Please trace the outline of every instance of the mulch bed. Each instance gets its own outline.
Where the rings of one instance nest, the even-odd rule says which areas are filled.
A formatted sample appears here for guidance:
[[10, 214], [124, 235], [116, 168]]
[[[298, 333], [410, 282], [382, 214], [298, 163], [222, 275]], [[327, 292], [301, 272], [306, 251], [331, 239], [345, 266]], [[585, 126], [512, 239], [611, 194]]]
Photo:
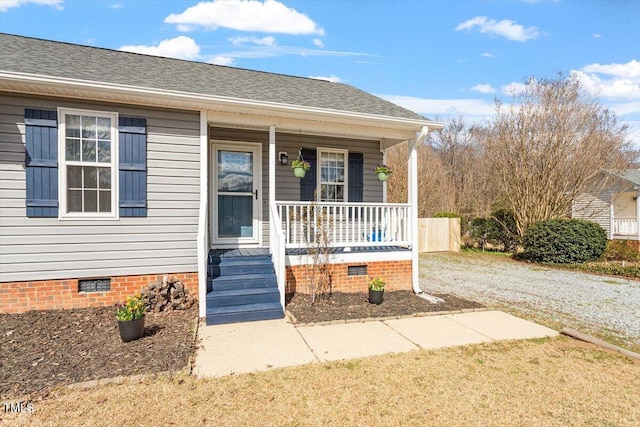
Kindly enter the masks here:
[[113, 307], [67, 310], [33, 311], [21, 314], [0, 314], [0, 398], [46, 395], [49, 389], [55, 386], [111, 377], [180, 370], [188, 366], [193, 347], [193, 336], [197, 312], [195, 308], [189, 310], [160, 313], [147, 313], [145, 324], [145, 334], [141, 339], [126, 343], [121, 341]]
[[434, 304], [419, 297], [410, 291], [384, 292], [384, 302], [379, 305], [368, 303], [368, 294], [360, 293], [332, 293], [329, 298], [317, 297], [313, 306], [309, 295], [298, 293], [287, 295], [287, 302], [286, 309], [293, 316], [296, 323], [321, 323], [335, 321], [352, 320], [372, 318], [397, 317], [414, 315], [424, 313], [450, 311], [458, 311], [464, 309], [471, 309], [484, 308], [481, 304], [461, 299], [455, 296], [447, 294], [433, 294], [444, 299], [444, 303]]

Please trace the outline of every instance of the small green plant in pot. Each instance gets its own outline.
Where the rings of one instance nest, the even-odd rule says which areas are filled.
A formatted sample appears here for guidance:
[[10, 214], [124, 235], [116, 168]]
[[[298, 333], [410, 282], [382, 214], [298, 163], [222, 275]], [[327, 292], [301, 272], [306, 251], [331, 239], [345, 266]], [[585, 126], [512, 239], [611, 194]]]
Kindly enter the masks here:
[[370, 280], [368, 285], [369, 291], [369, 302], [373, 304], [380, 305], [383, 301], [383, 297], [385, 284], [384, 279], [379, 277], [375, 277]]
[[144, 324], [145, 320], [146, 306], [144, 298], [140, 294], [132, 297], [127, 297], [124, 304], [118, 304], [116, 307], [116, 318], [118, 321], [120, 335], [123, 342], [129, 342], [140, 338], [144, 333]]

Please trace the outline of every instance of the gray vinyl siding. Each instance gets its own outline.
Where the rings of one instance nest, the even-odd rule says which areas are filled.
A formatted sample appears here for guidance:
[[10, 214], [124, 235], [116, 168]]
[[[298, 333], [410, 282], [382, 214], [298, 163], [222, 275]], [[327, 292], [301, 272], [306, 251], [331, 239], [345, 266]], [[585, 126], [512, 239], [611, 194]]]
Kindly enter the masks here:
[[[363, 202], [379, 203], [383, 201], [382, 182], [378, 181], [377, 177], [371, 169], [382, 161], [382, 155], [378, 141], [370, 140], [346, 139], [309, 135], [304, 135], [281, 133], [276, 131], [276, 156], [283, 151], [288, 153], [289, 165], [281, 165], [278, 158], [276, 161], [276, 201], [300, 201], [300, 179], [294, 177], [290, 165], [292, 160], [297, 159], [299, 147], [313, 149], [317, 147], [347, 149], [351, 152], [362, 153], [364, 158], [363, 173]], [[269, 136], [267, 131], [210, 127], [210, 140], [262, 143], [262, 225], [263, 245], [268, 247], [269, 241], [268, 183], [269, 171]], [[212, 208], [216, 208], [212, 203]]]
[[610, 236], [611, 228], [611, 222], [610, 205], [611, 207], [610, 193], [595, 195], [587, 193], [582, 193], [574, 200], [572, 210], [572, 217], [576, 219], [585, 219], [597, 223], [604, 229], [608, 236]]
[[[611, 205], [614, 204], [614, 217], [621, 214], [620, 207], [623, 198], [626, 194], [631, 197], [628, 192], [633, 190], [633, 185], [627, 181], [623, 180], [618, 180], [608, 185], [606, 190], [588, 191], [581, 194], [574, 200], [572, 208], [572, 217], [578, 219], [585, 219], [598, 223], [606, 232], [611, 239]], [[633, 206], [633, 214], [628, 216], [635, 217], [635, 203]]]
[[[61, 99], [20, 97], [3, 95], [1, 99], [0, 124], [0, 193], [2, 200], [0, 208], [0, 282], [87, 277], [148, 274], [168, 272], [197, 272], [196, 239], [197, 235], [200, 182], [199, 114], [191, 112], [140, 108], [100, 103], [70, 101]], [[59, 107], [66, 107], [119, 113], [123, 116], [141, 117], [147, 120], [148, 179], [147, 190], [148, 217], [122, 218], [118, 220], [60, 220], [56, 218], [27, 218], [25, 209], [24, 126], [24, 109], [29, 108], [54, 110]]]

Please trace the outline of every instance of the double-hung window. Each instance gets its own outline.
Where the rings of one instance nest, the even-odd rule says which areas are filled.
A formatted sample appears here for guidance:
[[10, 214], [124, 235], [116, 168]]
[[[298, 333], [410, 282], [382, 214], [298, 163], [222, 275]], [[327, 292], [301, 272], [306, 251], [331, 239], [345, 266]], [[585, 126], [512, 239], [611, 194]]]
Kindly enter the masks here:
[[318, 180], [320, 184], [319, 200], [329, 202], [344, 202], [348, 200], [347, 194], [348, 186], [348, 150], [318, 148], [319, 167], [318, 170]]
[[59, 109], [60, 122], [59, 147], [61, 171], [60, 176], [60, 195], [61, 217], [72, 218], [118, 218], [117, 179], [118, 117], [116, 113], [65, 109]]

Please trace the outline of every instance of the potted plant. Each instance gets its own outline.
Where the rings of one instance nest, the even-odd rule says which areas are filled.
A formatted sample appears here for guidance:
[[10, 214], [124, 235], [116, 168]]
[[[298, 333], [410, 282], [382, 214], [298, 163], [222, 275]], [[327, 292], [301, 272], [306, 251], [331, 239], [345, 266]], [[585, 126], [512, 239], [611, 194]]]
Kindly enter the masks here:
[[368, 286], [369, 290], [369, 302], [373, 304], [380, 305], [383, 301], [383, 297], [385, 284], [384, 279], [379, 277], [375, 277], [377, 278], [372, 278], [369, 282]]
[[298, 159], [292, 161], [291, 166], [293, 168], [294, 176], [298, 178], [304, 178], [305, 174], [309, 170], [311, 166], [309, 162], [308, 162], [303, 159], [298, 158]]
[[123, 342], [129, 342], [141, 338], [144, 332], [145, 313], [146, 311], [145, 302], [141, 294], [135, 296], [126, 298], [124, 304], [118, 304], [116, 308], [116, 316], [118, 323], [120, 335]]
[[389, 176], [392, 172], [391, 168], [385, 164], [380, 164], [380, 165], [373, 168], [373, 170], [377, 175], [379, 180], [382, 181], [387, 181]]

